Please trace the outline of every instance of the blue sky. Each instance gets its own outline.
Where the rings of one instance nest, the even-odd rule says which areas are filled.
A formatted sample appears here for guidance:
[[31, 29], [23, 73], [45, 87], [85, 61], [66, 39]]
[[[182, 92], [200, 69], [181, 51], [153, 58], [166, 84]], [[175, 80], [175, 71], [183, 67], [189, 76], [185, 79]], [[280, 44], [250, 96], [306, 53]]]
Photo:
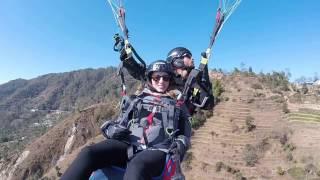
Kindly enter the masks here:
[[[115, 23], [110, 9], [105, 0], [57, 0], [53, 1], [35, 0], [0, 0], [0, 84], [19, 78], [29, 79], [48, 73], [64, 72], [86, 68], [95, 68], [119, 65], [118, 54], [112, 50], [113, 42], [113, 34], [119, 31]], [[221, 68], [227, 71], [240, 66], [241, 62], [253, 68], [255, 72], [289, 69], [292, 74], [292, 80], [301, 76], [314, 76], [316, 71], [320, 76], [320, 0], [303, 1], [299, 0], [243, 0], [241, 4], [225, 25], [217, 40], [213, 50], [213, 54], [209, 63], [209, 68]], [[170, 49], [177, 46], [186, 46], [193, 52], [197, 65], [199, 63], [200, 53], [207, 48], [215, 17], [217, 6], [217, 0], [188, 1], [184, 0], [160, 0], [156, 1], [138, 0], [125, 0], [127, 16], [127, 24], [131, 36], [130, 41], [147, 63], [157, 59], [164, 59]]]

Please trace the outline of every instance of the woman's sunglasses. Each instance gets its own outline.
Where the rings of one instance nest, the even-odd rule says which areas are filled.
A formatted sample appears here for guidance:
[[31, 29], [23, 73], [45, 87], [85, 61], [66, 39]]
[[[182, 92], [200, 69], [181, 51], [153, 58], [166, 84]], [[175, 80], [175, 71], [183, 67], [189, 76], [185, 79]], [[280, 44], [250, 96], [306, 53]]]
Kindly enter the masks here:
[[168, 81], [172, 78], [170, 76], [166, 75], [162, 76], [158, 75], [150, 77], [156, 82], [160, 81], [161, 77], [163, 80], [164, 81]]

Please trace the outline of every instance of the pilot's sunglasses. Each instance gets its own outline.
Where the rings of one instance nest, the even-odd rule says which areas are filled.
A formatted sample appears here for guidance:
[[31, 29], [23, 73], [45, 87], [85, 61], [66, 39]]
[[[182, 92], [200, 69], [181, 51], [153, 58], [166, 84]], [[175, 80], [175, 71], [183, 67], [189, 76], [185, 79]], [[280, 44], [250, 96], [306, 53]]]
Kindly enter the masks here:
[[174, 57], [174, 59], [184, 59], [184, 57], [191, 58], [192, 58], [191, 54], [185, 53], [179, 56]]
[[161, 77], [163, 80], [164, 81], [169, 81], [170, 80], [170, 76], [166, 75], [165, 76], [155, 75], [157, 76], [152, 76], [152, 79], [156, 82], [160, 81]]

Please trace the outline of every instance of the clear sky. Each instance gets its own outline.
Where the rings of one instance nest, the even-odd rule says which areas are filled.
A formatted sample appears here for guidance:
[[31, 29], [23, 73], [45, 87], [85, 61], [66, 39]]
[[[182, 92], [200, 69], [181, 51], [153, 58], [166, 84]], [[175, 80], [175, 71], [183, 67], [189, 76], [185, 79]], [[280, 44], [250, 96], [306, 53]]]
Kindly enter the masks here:
[[[95, 68], [119, 65], [118, 54], [112, 50], [114, 33], [118, 32], [111, 10], [105, 0], [0, 0], [0, 84], [19, 78], [29, 79], [48, 73], [64, 72], [86, 68]], [[302, 76], [314, 76], [315, 72], [320, 72], [320, 0], [243, 0], [241, 4], [225, 25], [215, 44], [209, 67], [230, 70], [235, 67], [239, 67], [241, 62], [253, 68], [255, 72], [290, 69], [293, 79]], [[127, 24], [131, 36], [130, 41], [142, 57], [149, 63], [153, 60], [164, 59], [170, 49], [177, 46], [184, 46], [189, 48], [193, 53], [198, 65], [200, 53], [207, 48], [215, 17], [218, 0], [159, 0], [155, 1], [145, 0], [125, 0]]]

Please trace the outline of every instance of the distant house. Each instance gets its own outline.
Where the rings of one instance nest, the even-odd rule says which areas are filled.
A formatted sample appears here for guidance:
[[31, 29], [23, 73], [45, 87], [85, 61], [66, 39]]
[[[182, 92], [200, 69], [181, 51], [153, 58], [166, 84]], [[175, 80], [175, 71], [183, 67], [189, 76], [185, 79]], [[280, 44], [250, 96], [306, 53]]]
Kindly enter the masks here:
[[313, 85], [318, 86], [320, 86], [320, 80], [318, 80], [314, 82]]
[[303, 84], [306, 84], [307, 86], [311, 86], [314, 85], [314, 82], [310, 81], [308, 81]]
[[29, 111], [34, 112], [38, 111], [38, 109], [32, 109]]

